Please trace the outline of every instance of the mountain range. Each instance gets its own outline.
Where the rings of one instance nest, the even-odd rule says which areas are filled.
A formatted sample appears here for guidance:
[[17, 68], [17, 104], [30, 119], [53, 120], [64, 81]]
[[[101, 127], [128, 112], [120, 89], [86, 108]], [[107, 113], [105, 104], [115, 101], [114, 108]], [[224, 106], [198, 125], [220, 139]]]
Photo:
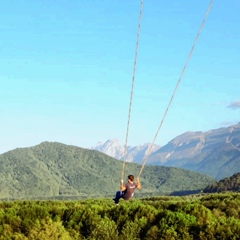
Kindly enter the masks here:
[[[240, 123], [228, 127], [216, 129], [204, 132], [201, 131], [193, 132], [188, 131], [178, 136], [162, 147], [156, 145], [155, 149], [148, 158], [147, 164], [151, 165], [170, 166], [195, 171], [206, 174], [219, 180], [230, 176], [240, 171]], [[93, 148], [110, 155], [115, 158], [121, 160], [123, 159], [124, 149], [122, 145], [120, 145], [118, 141], [112, 141], [108, 140], [106, 143], [100, 144], [97, 147]], [[144, 144], [139, 146], [128, 148], [128, 161], [137, 162], [141, 162], [145, 155], [150, 144]]]
[[[91, 150], [55, 142], [44, 142], [36, 146], [27, 148], [19, 148], [0, 155], [0, 199], [4, 199], [55, 198], [53, 199], [76, 198], [112, 197], [119, 188], [119, 181], [121, 177], [122, 166], [122, 162], [95, 150]], [[155, 166], [145, 166], [144, 170], [141, 176], [142, 189], [136, 193], [136, 196], [151, 196], [176, 192], [185, 193], [191, 191], [199, 191], [215, 181], [213, 178], [191, 171], [171, 167]], [[131, 163], [126, 163], [125, 177], [130, 174], [138, 175], [141, 164]]]
[[[98, 150], [86, 149], [55, 142], [44, 142], [36, 146], [27, 148], [19, 148], [0, 155], [0, 199], [4, 199], [11, 198], [15, 199], [24, 198], [54, 198], [77, 197], [81, 198], [92, 197], [101, 197], [112, 196], [119, 187], [119, 179], [121, 176], [122, 166], [122, 162], [111, 157], [99, 151], [106, 151], [107, 153], [122, 159], [124, 151], [122, 145], [116, 140], [108, 140], [106, 144], [98, 144]], [[186, 132], [170, 141], [169, 143], [162, 147], [156, 146], [156, 150], [149, 156], [148, 163], [145, 167], [141, 179], [144, 188], [140, 193], [141, 196], [150, 196], [162, 194], [181, 193], [185, 193], [191, 191], [198, 191], [215, 182], [214, 178], [219, 179], [227, 178], [240, 171], [240, 123], [228, 127], [216, 129], [205, 132]], [[126, 163], [126, 168], [125, 177], [129, 174], [137, 175], [142, 165], [134, 162], [141, 162], [144, 157], [150, 144], [144, 144], [136, 147], [128, 147], [128, 161], [134, 161]], [[120, 145], [121, 147], [115, 148]]]
[[175, 138], [150, 156], [148, 163], [155, 165], [172, 166], [191, 170], [206, 174], [215, 178], [220, 179], [228, 177], [240, 171], [240, 122], [238, 124], [223, 128], [212, 130], [205, 132], [187, 132]]
[[[105, 142], [99, 142], [95, 147], [91, 147], [91, 149], [99, 151], [104, 153], [116, 159], [120, 160], [124, 160], [124, 156], [125, 148], [123, 144], [121, 143], [119, 139], [110, 139]], [[150, 143], [145, 143], [145, 144], [132, 147], [133, 146], [127, 146], [127, 150], [126, 161], [129, 162], [142, 163], [146, 155], [148, 150], [151, 145]], [[156, 152], [161, 147], [155, 144], [152, 149], [152, 152]]]

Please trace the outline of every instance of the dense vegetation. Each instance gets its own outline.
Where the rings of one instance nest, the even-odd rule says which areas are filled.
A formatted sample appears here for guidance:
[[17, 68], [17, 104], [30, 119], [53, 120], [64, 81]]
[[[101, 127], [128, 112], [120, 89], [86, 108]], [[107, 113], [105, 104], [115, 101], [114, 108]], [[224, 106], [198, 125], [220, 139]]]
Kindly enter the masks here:
[[[0, 155], [0, 199], [27, 199], [38, 198], [66, 199], [66, 197], [74, 199], [100, 197], [111, 197], [119, 187], [119, 179], [121, 176], [122, 162], [117, 160], [97, 151], [56, 143], [45, 142], [36, 146], [28, 148], [16, 149]], [[201, 190], [216, 180], [204, 175], [186, 170], [166, 167], [154, 166], [146, 166], [141, 177], [143, 188], [140, 193], [140, 196], [146, 196], [175, 193], [180, 194], [191, 191]], [[141, 165], [137, 164], [128, 163], [126, 167], [126, 171], [125, 175], [131, 174], [138, 175]]]
[[207, 193], [222, 192], [229, 191], [240, 192], [240, 173], [238, 173], [228, 178], [223, 179], [210, 185], [204, 189], [204, 192]]
[[13, 239], [24, 240], [31, 239], [40, 240], [45, 239], [58, 240], [56, 239], [68, 240], [72, 239], [105, 240], [112, 239], [117, 240], [124, 239], [131, 239], [135, 240], [146, 239], [152, 240], [157, 239], [176, 240], [182, 239], [186, 240], [193, 239], [200, 239], [204, 240], [213, 239], [240, 239], [240, 194], [234, 193], [227, 193], [223, 194], [215, 194], [200, 196], [176, 197], [166, 197], [148, 198], [140, 200], [134, 199], [128, 202], [121, 201], [120, 205], [116, 206], [108, 199], [100, 199], [80, 201], [28, 201], [0, 202], [0, 240]]

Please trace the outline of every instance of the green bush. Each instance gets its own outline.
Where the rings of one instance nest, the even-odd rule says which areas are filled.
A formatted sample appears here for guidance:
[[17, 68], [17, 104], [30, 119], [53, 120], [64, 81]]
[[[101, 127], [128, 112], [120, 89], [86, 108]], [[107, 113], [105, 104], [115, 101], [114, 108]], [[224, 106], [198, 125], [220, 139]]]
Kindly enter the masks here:
[[112, 239], [116, 240], [129, 239], [137, 240], [142, 239], [150, 240], [161, 239], [185, 240], [198, 239], [202, 240], [213, 239], [240, 239], [240, 194], [236, 193], [227, 193], [223, 194], [214, 194], [199, 196], [199, 195], [184, 197], [161, 197], [138, 200], [134, 199], [125, 203], [122, 199], [119, 206], [115, 206], [110, 199], [98, 199], [82, 201], [26, 201], [4, 202], [0, 202], [0, 240], [56, 239], [62, 239], [105, 240]]

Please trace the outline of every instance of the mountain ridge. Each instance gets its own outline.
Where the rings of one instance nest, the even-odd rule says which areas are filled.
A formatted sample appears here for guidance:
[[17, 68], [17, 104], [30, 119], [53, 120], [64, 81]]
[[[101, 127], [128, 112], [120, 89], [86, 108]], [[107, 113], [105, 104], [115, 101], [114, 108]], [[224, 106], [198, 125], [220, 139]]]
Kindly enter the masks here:
[[[231, 176], [240, 170], [240, 123], [226, 127], [210, 130], [205, 132], [201, 131], [188, 131], [179, 135], [163, 146], [158, 146], [152, 152], [148, 158], [147, 165], [153, 165], [177, 167], [206, 174], [219, 180], [220, 179]], [[108, 140], [107, 142], [99, 144], [98, 147], [92, 148], [105, 153], [119, 160], [123, 160], [124, 146], [120, 144], [119, 140]], [[145, 157], [150, 143], [127, 148], [127, 161], [141, 163]], [[114, 147], [117, 146], [119, 155], [114, 153]], [[107, 148], [101, 147], [107, 145]]]
[[[115, 138], [116, 139], [109, 139], [105, 142], [98, 142], [98, 143], [95, 147], [91, 147], [90, 149], [99, 151], [119, 160], [124, 160], [125, 148], [125, 146], [121, 143], [119, 139]], [[150, 143], [143, 143], [145, 144], [134, 146], [127, 146], [127, 152], [126, 161], [129, 162], [142, 163], [146, 155], [148, 150], [151, 145]], [[159, 145], [155, 144], [154, 145], [152, 151], [153, 152], [157, 151], [160, 147]]]
[[237, 172], [240, 171], [240, 123], [228, 127], [216, 129], [205, 132], [187, 132], [178, 136], [157, 151], [150, 155], [148, 163], [150, 164], [166, 166], [173, 166], [204, 173], [217, 179], [228, 177]]

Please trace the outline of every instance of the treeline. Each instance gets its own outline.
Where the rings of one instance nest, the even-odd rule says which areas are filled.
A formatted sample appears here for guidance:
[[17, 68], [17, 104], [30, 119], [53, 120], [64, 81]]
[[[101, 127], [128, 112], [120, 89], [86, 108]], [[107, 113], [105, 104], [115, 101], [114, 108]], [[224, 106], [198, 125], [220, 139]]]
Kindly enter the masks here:
[[225, 178], [206, 187], [204, 190], [205, 194], [206, 193], [223, 192], [228, 191], [240, 192], [240, 173], [237, 173], [232, 176], [228, 178]]
[[130, 239], [134, 240], [141, 239], [145, 239], [149, 240], [160, 239], [172, 240], [176, 239], [201, 239], [205, 240], [212, 239], [240, 239], [240, 194], [236, 193], [226, 193], [224, 194], [199, 195], [184, 197], [164, 197], [140, 199], [134, 199], [128, 202], [121, 201], [119, 206], [115, 206], [110, 199], [100, 199], [80, 201], [28, 201], [0, 202], [0, 239], [5, 240], [10, 239], [23, 240], [34, 239], [36, 240], [49, 239], [53, 240], [57, 239], [68, 240], [75, 239], [102, 240], [115, 239], [113, 240]]

